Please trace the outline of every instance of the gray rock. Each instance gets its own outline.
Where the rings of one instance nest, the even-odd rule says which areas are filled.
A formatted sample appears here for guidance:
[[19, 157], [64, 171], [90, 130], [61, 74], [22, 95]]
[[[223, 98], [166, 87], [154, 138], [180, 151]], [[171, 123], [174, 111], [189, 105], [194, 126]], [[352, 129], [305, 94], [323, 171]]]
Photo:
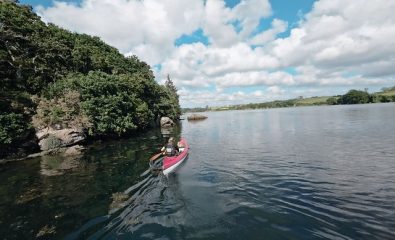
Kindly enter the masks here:
[[160, 121], [160, 123], [161, 127], [165, 128], [172, 127], [176, 124], [168, 117], [162, 117]]
[[52, 149], [55, 149], [60, 147], [71, 146], [81, 142], [81, 141], [85, 140], [86, 137], [82, 129], [69, 128], [58, 130], [50, 128], [46, 128], [41, 130], [37, 131], [36, 135], [39, 140], [39, 145], [41, 150], [44, 151]]
[[188, 115], [187, 120], [190, 121], [199, 120], [203, 120], [207, 118], [208, 117], [203, 115], [197, 114], [193, 114], [189, 116]]

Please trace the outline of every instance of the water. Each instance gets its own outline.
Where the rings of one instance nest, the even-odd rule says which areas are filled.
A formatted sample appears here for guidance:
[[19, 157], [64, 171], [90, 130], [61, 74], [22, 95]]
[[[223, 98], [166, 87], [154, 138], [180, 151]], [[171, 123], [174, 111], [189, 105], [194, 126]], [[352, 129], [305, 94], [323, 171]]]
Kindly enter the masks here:
[[[95, 144], [79, 159], [70, 159], [57, 156], [7, 164], [0, 167], [0, 236], [6, 239], [48, 238], [55, 239], [271, 239], [395, 239], [395, 104], [313, 107], [205, 113], [209, 119], [197, 122], [182, 121], [182, 128], [176, 129], [174, 134], [185, 136], [191, 147], [189, 158], [177, 172], [168, 178], [149, 172], [147, 161], [165, 141], [160, 132], [152, 131], [138, 138]], [[113, 201], [112, 196], [117, 193], [124, 197], [121, 202]]]

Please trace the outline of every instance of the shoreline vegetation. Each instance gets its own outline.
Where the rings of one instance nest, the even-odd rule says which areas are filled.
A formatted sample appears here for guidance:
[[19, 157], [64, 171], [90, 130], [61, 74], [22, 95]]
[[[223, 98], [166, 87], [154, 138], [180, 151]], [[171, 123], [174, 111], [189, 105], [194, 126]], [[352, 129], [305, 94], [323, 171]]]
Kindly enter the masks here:
[[103, 42], [100, 38], [71, 32], [50, 23], [46, 24], [32, 11], [32, 7], [9, 0], [0, 0], [0, 72], [1, 76], [0, 95], [0, 159], [17, 159], [32, 153], [53, 149], [73, 146], [78, 143], [99, 139], [116, 138], [134, 135], [159, 125], [160, 118], [165, 116], [177, 121], [181, 114], [178, 92], [168, 75], [165, 85], [158, 84], [149, 65], [134, 56], [125, 57], [116, 49]]
[[282, 100], [278, 100], [269, 102], [244, 104], [224, 106], [218, 107], [211, 107], [207, 106], [204, 108], [182, 108], [182, 113], [195, 112], [216, 111], [239, 110], [261, 109], [276, 108], [307, 106], [337, 105], [359, 104], [374, 103], [378, 103], [395, 102], [395, 86], [381, 89], [382, 91], [370, 94], [367, 91], [367, 89], [363, 90], [357, 90], [353, 89], [349, 91], [344, 95], [330, 96], [324, 96], [318, 97], [318, 96], [306, 98], [301, 97], [294, 99]]

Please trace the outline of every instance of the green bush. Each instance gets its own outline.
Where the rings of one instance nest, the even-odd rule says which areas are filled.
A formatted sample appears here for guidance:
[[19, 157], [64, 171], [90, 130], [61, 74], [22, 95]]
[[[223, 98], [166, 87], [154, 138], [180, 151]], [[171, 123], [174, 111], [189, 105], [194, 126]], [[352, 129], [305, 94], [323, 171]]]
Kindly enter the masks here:
[[354, 90], [355, 89], [351, 90], [344, 95], [339, 98], [338, 101], [339, 104], [360, 104], [372, 102], [373, 100], [370, 94], [364, 91]]
[[[0, 158], [7, 156], [11, 152], [16, 152], [19, 147], [25, 142], [33, 140], [34, 135], [34, 131], [25, 115], [17, 113], [0, 113]], [[30, 148], [30, 146], [27, 147]]]
[[29, 124], [26, 120], [23, 114], [10, 113], [8, 114], [4, 113], [6, 114], [0, 114], [0, 145], [3, 145], [12, 144], [16, 142], [21, 138], [25, 136], [25, 132], [31, 130], [31, 126]]
[[[112, 75], [101, 72], [91, 72], [87, 75], [77, 74], [73, 74], [51, 85], [46, 95], [50, 99], [63, 94], [69, 91], [79, 91], [81, 98], [80, 102], [81, 112], [86, 115], [90, 122], [89, 131], [90, 135], [122, 135], [145, 129], [154, 121], [156, 116], [160, 115], [173, 114], [172, 108], [168, 106], [171, 102], [171, 98], [166, 89], [162, 86], [157, 85], [150, 79], [146, 79], [139, 75], [124, 74], [122, 75]], [[176, 105], [172, 107], [179, 110], [179, 106]]]
[[327, 104], [330, 105], [336, 105], [337, 103], [337, 99], [334, 97], [329, 97], [326, 101]]
[[379, 98], [379, 102], [384, 103], [389, 102], [392, 100], [390, 98], [384, 95], [379, 95], [378, 98]]
[[32, 121], [33, 125], [36, 129], [40, 129], [57, 124], [63, 127], [78, 128], [86, 128], [92, 125], [91, 124], [88, 118], [81, 109], [80, 95], [79, 92], [74, 90], [75, 91], [65, 91], [57, 96], [50, 100], [44, 98], [40, 98], [36, 96], [33, 97], [33, 101], [37, 103], [36, 115], [34, 115]]

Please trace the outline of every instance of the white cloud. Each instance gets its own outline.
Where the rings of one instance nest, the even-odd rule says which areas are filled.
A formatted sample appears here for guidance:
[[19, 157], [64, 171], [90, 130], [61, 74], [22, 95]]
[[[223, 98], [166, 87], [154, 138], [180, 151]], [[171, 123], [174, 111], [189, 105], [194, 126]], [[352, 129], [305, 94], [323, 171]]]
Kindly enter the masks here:
[[279, 63], [277, 59], [269, 55], [265, 55], [261, 48], [252, 49], [250, 46], [245, 43], [240, 43], [228, 48], [216, 48], [212, 47], [208, 48], [205, 55], [206, 59], [202, 65], [206, 74], [210, 76], [214, 76], [223, 75], [227, 73], [234, 72], [242, 72], [251, 71], [259, 69], [272, 69], [278, 67]]
[[271, 101], [281, 98], [283, 98], [283, 93], [286, 91], [274, 86], [265, 90], [258, 90], [250, 93], [242, 91], [239, 91], [231, 93], [220, 93], [208, 91], [191, 91], [184, 89], [179, 91], [180, 99], [181, 104], [187, 105], [192, 107], [213, 106], [218, 106], [231, 105], [243, 103], [251, 103]]
[[216, 0], [209, 0], [206, 2], [205, 11], [204, 25], [203, 27], [204, 31], [208, 36], [211, 43], [216, 46], [222, 46], [226, 47], [231, 45], [239, 41], [239, 38], [235, 30], [232, 25], [227, 23], [232, 19], [231, 10], [225, 6], [225, 2]]
[[267, 90], [269, 93], [276, 94], [283, 94], [285, 91], [280, 88], [281, 87], [276, 86], [272, 86], [267, 89]]
[[279, 19], [274, 19], [271, 24], [272, 28], [268, 30], [262, 32], [253, 37], [249, 42], [250, 44], [255, 45], [262, 45], [268, 42], [275, 40], [277, 34], [284, 32], [287, 28], [288, 27], [288, 23]]
[[240, 34], [243, 39], [248, 38], [255, 29], [259, 23], [260, 19], [268, 17], [272, 14], [271, 6], [268, 0], [243, 0], [232, 10], [232, 14], [234, 18], [240, 21], [243, 27]]
[[[306, 92], [312, 89], [321, 93], [330, 93], [324, 89], [338, 89], [339, 85], [345, 88], [395, 85], [395, 14], [395, 1], [381, 0], [357, 0], [351, 1], [329, 0], [317, 0], [311, 11], [302, 17], [301, 21], [291, 29], [288, 37], [278, 39], [278, 34], [286, 31], [288, 27], [287, 19], [281, 20], [274, 17], [270, 28], [257, 33], [257, 26], [262, 18], [267, 18], [273, 14], [269, 0], [243, 0], [233, 8], [227, 8], [223, 0], [191, 1], [181, 0], [83, 0], [80, 6], [56, 1], [53, 7], [36, 9], [46, 21], [52, 22], [71, 30], [99, 36], [108, 43], [116, 47], [126, 54], [134, 54], [152, 65], [161, 64], [161, 69], [154, 73], [160, 83], [169, 73], [182, 94], [182, 103], [186, 105], [198, 102], [197, 98], [206, 98], [237, 103], [252, 96], [268, 99], [272, 97], [290, 97], [305, 94], [297, 93], [298, 88]], [[190, 34], [200, 28], [208, 38], [211, 44], [194, 43], [175, 46], [173, 42], [183, 34]], [[225, 93], [227, 88], [247, 87], [258, 86], [255, 92], [247, 94], [242, 91], [238, 94]], [[189, 96], [183, 93], [195, 92], [200, 87], [200, 95]], [[291, 74], [286, 68], [293, 68], [297, 72]], [[237, 30], [232, 24], [239, 25]], [[212, 92], [206, 89], [217, 89]]]
[[286, 65], [299, 66], [297, 65], [312, 64], [324, 68], [332, 68], [342, 66], [346, 67], [353, 66], [357, 67], [362, 63], [381, 61], [395, 56], [395, 42], [390, 40], [395, 38], [395, 19], [393, 13], [395, 10], [395, 1], [378, 0], [374, 1], [360, 0], [349, 2], [334, 0], [320, 0], [315, 3], [312, 11], [306, 15], [305, 19], [298, 28], [292, 29], [290, 37], [283, 39], [278, 39], [273, 42], [273, 49], [272, 53], [276, 56]]
[[[243, 0], [237, 5], [233, 9], [227, 8], [224, 1], [214, 0], [207, 0], [205, 10], [204, 24], [203, 28], [205, 32], [209, 37], [210, 42], [217, 47], [229, 47], [241, 41], [245, 41], [256, 28], [258, 26], [260, 19], [271, 15], [271, 7], [268, 0], [251, 0], [247, 1]], [[240, 32], [237, 32], [232, 24], [237, 21], [240, 23]]]
[[245, 73], [239, 72], [235, 72], [226, 74], [222, 76], [214, 78], [217, 85], [221, 87], [229, 87], [250, 86], [262, 86], [285, 85], [295, 85], [295, 80], [292, 75], [285, 72], [278, 71], [271, 73], [264, 71], [250, 71]]
[[[176, 85], [181, 86], [206, 86], [220, 82], [223, 77], [230, 80], [234, 76], [238, 76], [237, 81], [241, 81], [236, 85], [246, 85], [250, 81], [258, 81], [255, 79], [249, 79], [249, 76], [254, 75], [254, 71], [261, 71], [265, 69], [273, 69], [279, 66], [279, 62], [274, 58], [268, 55], [264, 55], [261, 48], [253, 49], [244, 43], [240, 43], [229, 48], [219, 48], [210, 46], [206, 46], [200, 43], [193, 43], [195, 44], [183, 45], [177, 49], [163, 62], [161, 74], [158, 78], [163, 78], [169, 73], [172, 77]], [[218, 87], [225, 86], [219, 83]], [[250, 75], [243, 77], [244, 73]]]

